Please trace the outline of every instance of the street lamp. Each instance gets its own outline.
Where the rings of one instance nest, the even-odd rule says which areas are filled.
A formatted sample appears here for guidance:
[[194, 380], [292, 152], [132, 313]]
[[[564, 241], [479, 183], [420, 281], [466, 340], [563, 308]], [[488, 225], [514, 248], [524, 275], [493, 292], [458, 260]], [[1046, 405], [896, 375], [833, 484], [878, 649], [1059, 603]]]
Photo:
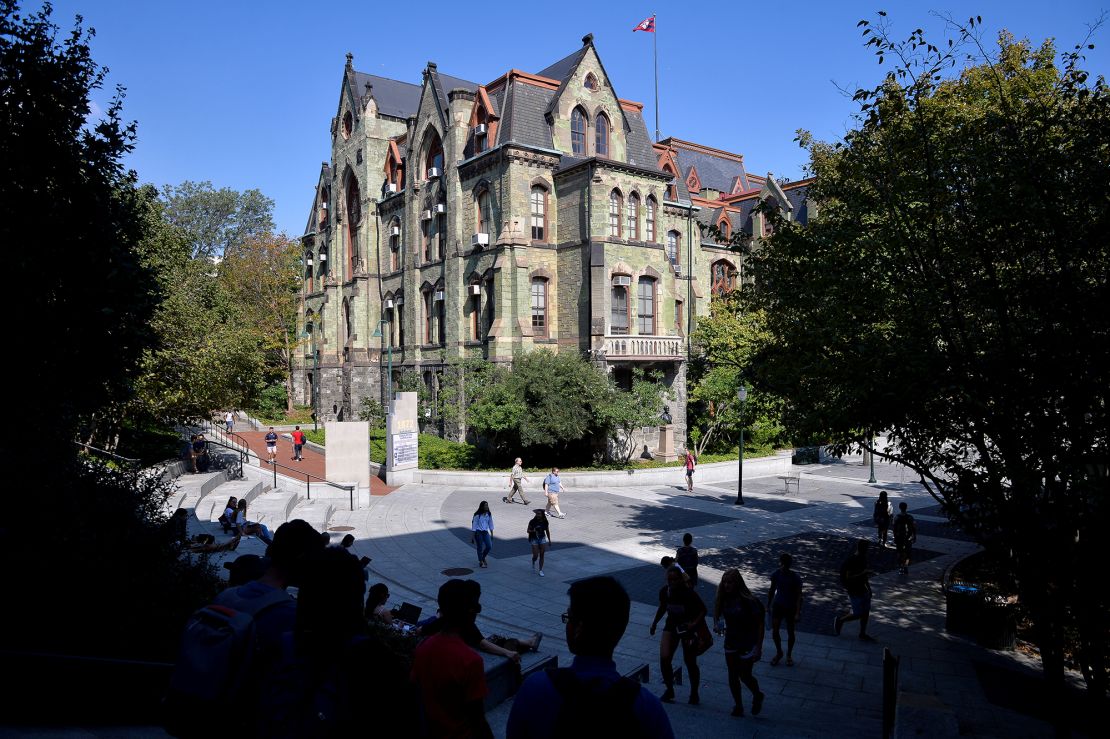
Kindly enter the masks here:
[[870, 475], [868, 483], [873, 484], [877, 482], [875, 475], [874, 462], [874, 436], [870, 435], [871, 447], [868, 451], [868, 455], [870, 463]]
[[745, 406], [747, 398], [747, 389], [742, 383], [737, 393], [737, 397], [740, 404], [740, 428], [739, 451], [739, 471], [737, 497], [734, 505], [744, 505], [743, 494], [742, 490], [743, 486], [743, 466], [744, 444], [744, 432]]
[[[389, 341], [387, 357], [388, 357], [387, 380], [387, 390], [385, 410], [388, 415], [389, 409], [392, 399], [392, 353], [393, 349], [392, 340], [392, 329], [389, 336]], [[377, 328], [372, 336], [375, 338], [383, 338], [382, 326], [390, 322], [384, 317], [379, 320]]]
[[[318, 389], [320, 380], [319, 373], [319, 355], [316, 349], [314, 341], [310, 345], [313, 357], [313, 368], [311, 394], [312, 414], [314, 428], [314, 432], [318, 430]], [[307, 329], [301, 333], [301, 338], [311, 339], [312, 335]]]

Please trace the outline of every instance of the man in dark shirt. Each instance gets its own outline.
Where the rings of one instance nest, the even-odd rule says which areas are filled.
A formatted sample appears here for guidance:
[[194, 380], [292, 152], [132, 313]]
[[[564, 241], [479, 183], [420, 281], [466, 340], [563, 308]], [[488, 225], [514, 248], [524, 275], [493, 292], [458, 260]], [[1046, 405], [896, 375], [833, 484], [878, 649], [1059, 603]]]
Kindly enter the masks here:
[[773, 666], [778, 665], [783, 657], [783, 653], [779, 631], [784, 619], [788, 637], [786, 657], [786, 666], [793, 666], [792, 652], [795, 644], [795, 624], [800, 615], [802, 599], [802, 580], [791, 568], [792, 560], [791, 554], [785, 553], [780, 556], [780, 567], [771, 577], [771, 583], [768, 595], [768, 607], [772, 620], [772, 636], [777, 652], [776, 656], [769, 662]]
[[679, 565], [690, 579], [690, 587], [696, 589], [698, 582], [698, 577], [697, 570], [699, 559], [697, 549], [692, 546], [692, 534], [686, 533], [683, 537], [683, 546], [676, 550], [675, 562]]
[[617, 672], [612, 656], [627, 627], [631, 601], [622, 586], [611, 577], [594, 577], [574, 582], [569, 589], [570, 605], [562, 617], [565, 624], [567, 645], [574, 658], [571, 667], [534, 673], [524, 682], [515, 697], [506, 728], [507, 739], [543, 739], [568, 736], [625, 736], [655, 739], [674, 739], [671, 725], [659, 699], [648, 690]]
[[847, 592], [851, 603], [851, 613], [837, 616], [834, 620], [834, 631], [836, 635], [840, 634], [844, 623], [860, 620], [859, 639], [866, 641], [875, 641], [867, 632], [872, 594], [869, 579], [874, 573], [867, 568], [868, 541], [862, 539], [857, 542], [856, 553], [846, 559], [841, 567], [840, 574], [841, 583]]

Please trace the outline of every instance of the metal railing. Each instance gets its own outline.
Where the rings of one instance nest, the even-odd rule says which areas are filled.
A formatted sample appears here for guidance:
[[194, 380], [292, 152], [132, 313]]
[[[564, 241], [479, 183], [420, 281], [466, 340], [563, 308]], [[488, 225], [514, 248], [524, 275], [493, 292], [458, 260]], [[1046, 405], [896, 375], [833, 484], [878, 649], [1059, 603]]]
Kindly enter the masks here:
[[131, 466], [132, 465], [136, 466], [142, 463], [140, 459], [126, 457], [94, 446], [83, 442], [75, 441], [73, 443], [80, 448], [84, 449], [85, 451], [107, 457], [122, 464]]
[[[306, 487], [306, 499], [311, 501], [311, 482], [315, 480], [334, 488], [347, 491], [349, 495], [349, 506], [351, 511], [355, 510], [354, 496], [357, 486], [332, 482], [322, 477], [280, 464], [275, 461], [263, 461], [260, 456], [251, 451], [248, 442], [241, 436], [233, 432], [228, 432], [219, 424], [205, 419], [204, 424], [205, 429], [213, 433], [225, 441], [210, 441], [232, 449], [240, 453], [244, 464], [249, 463], [252, 455], [258, 459], [259, 466], [266, 464], [271, 465], [273, 469], [273, 486], [276, 490], [278, 486], [277, 473], [278, 468], [294, 473], [288, 477], [304, 476]], [[229, 444], [226, 439], [234, 439], [237, 443]]]

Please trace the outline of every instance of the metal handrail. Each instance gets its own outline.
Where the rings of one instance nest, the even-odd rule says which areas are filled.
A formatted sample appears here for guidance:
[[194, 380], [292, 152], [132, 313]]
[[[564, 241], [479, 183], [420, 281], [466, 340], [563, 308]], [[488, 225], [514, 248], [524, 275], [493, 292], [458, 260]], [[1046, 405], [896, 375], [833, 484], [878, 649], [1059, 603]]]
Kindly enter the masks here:
[[73, 443], [79, 447], [100, 454], [105, 455], [128, 464], [137, 465], [141, 463], [140, 459], [127, 457], [93, 446], [93, 445], [81, 442], [75, 440]]
[[[254, 454], [259, 460], [259, 464], [269, 464], [273, 466], [274, 489], [278, 488], [277, 475], [277, 467], [305, 477], [306, 485], [306, 499], [311, 501], [311, 480], [316, 480], [338, 489], [347, 491], [349, 495], [349, 503], [351, 512], [355, 510], [353, 497], [357, 486], [337, 483], [301, 470], [270, 461], [263, 462], [260, 456]], [[213, 442], [240, 452], [244, 457], [244, 462], [248, 462], [251, 454], [249, 443], [236, 433], [227, 431], [209, 420], [203, 421], [207, 428], [224, 437], [233, 437], [239, 441], [245, 452], [224, 442], [213, 440]]]

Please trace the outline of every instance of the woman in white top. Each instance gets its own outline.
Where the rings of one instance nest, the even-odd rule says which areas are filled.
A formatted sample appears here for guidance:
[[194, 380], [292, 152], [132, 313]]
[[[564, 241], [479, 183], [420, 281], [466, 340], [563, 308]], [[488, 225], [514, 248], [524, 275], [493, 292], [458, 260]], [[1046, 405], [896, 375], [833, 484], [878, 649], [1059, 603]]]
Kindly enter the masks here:
[[243, 535], [257, 535], [262, 541], [268, 545], [272, 543], [272, 536], [268, 527], [263, 524], [247, 520], [247, 499], [241, 499], [238, 504], [237, 510], [233, 519], [234, 523], [233, 528], [236, 534]]
[[486, 558], [492, 548], [492, 538], [494, 527], [492, 516], [487, 501], [482, 501], [472, 517], [472, 541], [476, 545], [479, 564], [481, 568], [487, 567]]

